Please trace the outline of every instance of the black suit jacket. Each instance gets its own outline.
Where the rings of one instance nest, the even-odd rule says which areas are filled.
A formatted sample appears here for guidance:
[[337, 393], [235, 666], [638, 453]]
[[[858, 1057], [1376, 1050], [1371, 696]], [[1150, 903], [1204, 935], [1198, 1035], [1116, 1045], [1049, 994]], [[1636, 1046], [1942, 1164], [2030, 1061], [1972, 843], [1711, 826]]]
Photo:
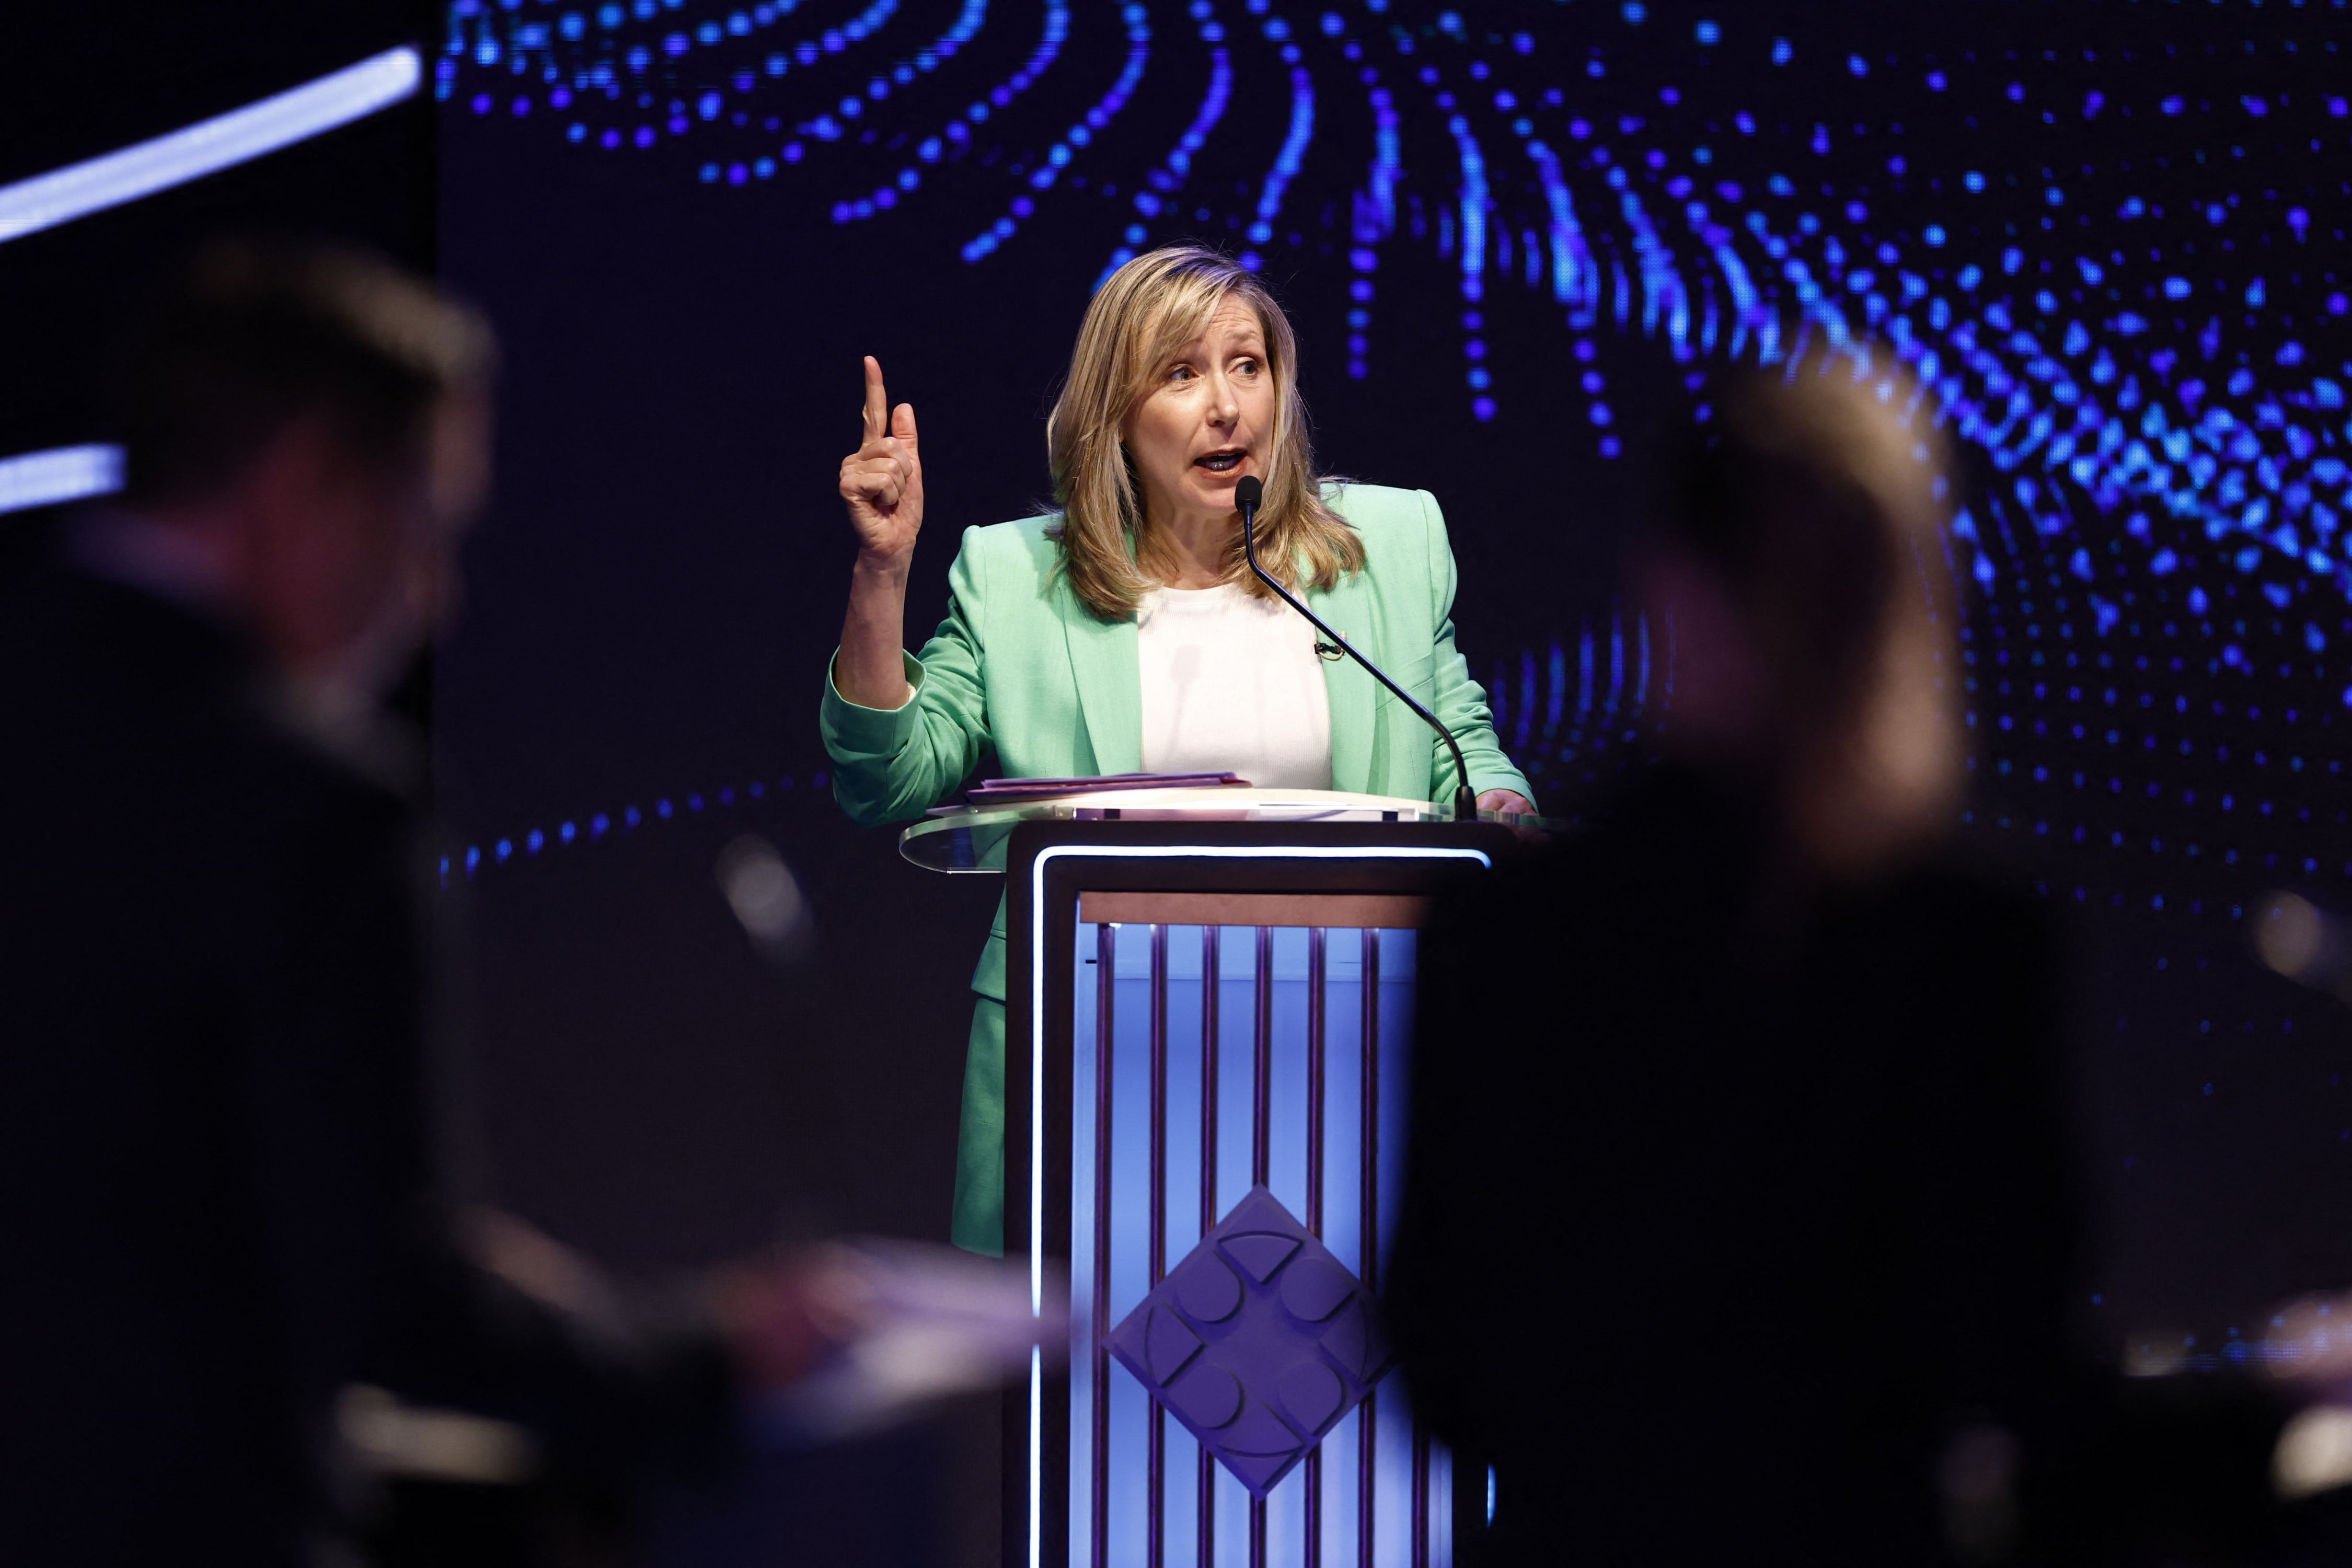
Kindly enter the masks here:
[[0, 583], [0, 1241], [6, 1333], [0, 1340], [0, 1558], [24, 1563], [293, 1562], [330, 1522], [320, 1465], [332, 1397], [356, 1378], [532, 1422], [562, 1458], [600, 1465], [725, 1427], [730, 1376], [713, 1335], [609, 1331], [543, 1310], [459, 1261], [433, 1181], [415, 830], [403, 794], [289, 718], [258, 662], [228, 627], [152, 595], [46, 565]]
[[1666, 771], [1633, 789], [1603, 825], [1512, 869], [1427, 935], [1423, 958], [1409, 1176], [1390, 1300], [1416, 1403], [1441, 1436], [1497, 1468], [1496, 1544], [1511, 1562], [1924, 1563], [1946, 1551], [1937, 1465], [1955, 1435], [1979, 1425], [2038, 1433], [2067, 1378], [2066, 1310], [2076, 1226], [2066, 1149], [2059, 965], [2042, 910], [1975, 879], [1925, 867], [1875, 885], [1776, 903], [1769, 834], [1750, 804], [1695, 774]]

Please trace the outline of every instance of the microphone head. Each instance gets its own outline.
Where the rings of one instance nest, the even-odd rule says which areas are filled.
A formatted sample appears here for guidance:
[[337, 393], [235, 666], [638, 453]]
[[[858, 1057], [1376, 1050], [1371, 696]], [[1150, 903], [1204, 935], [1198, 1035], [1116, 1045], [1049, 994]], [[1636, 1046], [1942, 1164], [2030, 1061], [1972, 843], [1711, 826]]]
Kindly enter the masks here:
[[1263, 500], [1263, 484], [1255, 475], [1243, 477], [1236, 482], [1234, 499], [1237, 509], [1246, 516], [1253, 516], [1260, 510]]

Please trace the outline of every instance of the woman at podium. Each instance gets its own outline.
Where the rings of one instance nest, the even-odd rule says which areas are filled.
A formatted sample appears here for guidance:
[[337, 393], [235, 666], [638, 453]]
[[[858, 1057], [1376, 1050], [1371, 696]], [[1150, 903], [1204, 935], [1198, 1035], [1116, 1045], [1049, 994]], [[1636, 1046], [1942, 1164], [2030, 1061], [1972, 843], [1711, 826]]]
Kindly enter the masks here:
[[[1429, 493], [1336, 481], [1316, 474], [1297, 383], [1296, 341], [1283, 312], [1257, 277], [1207, 248], [1172, 247], [1137, 257], [1108, 278], [1088, 307], [1046, 435], [1058, 511], [967, 531], [950, 573], [950, 611], [919, 657], [904, 650], [905, 584], [926, 504], [914, 410], [887, 404], [880, 365], [865, 360], [864, 443], [841, 464], [839, 487], [859, 544], [842, 639], [822, 700], [821, 725], [840, 805], [861, 825], [909, 819], [953, 796], [991, 753], [1006, 777], [1228, 771], [1262, 787], [1335, 789], [1444, 802], [1454, 796], [1454, 763], [1445, 744], [1250, 574], [1234, 492], [1244, 475], [1263, 483], [1257, 550], [1267, 569], [1433, 710], [1459, 743], [1481, 808], [1531, 814], [1530, 787], [1498, 745], [1487, 704], [1454, 641], [1454, 566], [1439, 508]], [[967, 1061], [951, 1235], [958, 1245], [986, 1255], [1003, 1252], [1005, 931], [1003, 903], [971, 983], [977, 996]]]

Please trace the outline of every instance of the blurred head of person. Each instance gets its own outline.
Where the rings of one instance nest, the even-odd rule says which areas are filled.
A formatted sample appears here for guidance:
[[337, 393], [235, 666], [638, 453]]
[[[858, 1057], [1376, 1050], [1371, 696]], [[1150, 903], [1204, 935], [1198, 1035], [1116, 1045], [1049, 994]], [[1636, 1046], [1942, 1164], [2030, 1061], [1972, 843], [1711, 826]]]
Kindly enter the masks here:
[[170, 531], [223, 612], [240, 623], [278, 668], [307, 686], [354, 695], [382, 691], [455, 600], [455, 542], [487, 489], [493, 341], [485, 323], [420, 280], [368, 254], [320, 244], [234, 240], [208, 247], [163, 291], [125, 354], [117, 386], [117, 425], [126, 452], [122, 509], [143, 524]]
[[1638, 560], [1641, 594], [1673, 641], [1673, 700], [1663, 739], [1670, 752], [1738, 778], [1766, 795], [1790, 848], [1822, 874], [1863, 877], [1919, 848], [1947, 829], [1959, 804], [1964, 763], [1957, 637], [1959, 607], [1940, 532], [1948, 514], [1947, 450], [1927, 407], [1893, 354], [1867, 344], [1812, 353], [1727, 378], [1674, 447], [1652, 530]]

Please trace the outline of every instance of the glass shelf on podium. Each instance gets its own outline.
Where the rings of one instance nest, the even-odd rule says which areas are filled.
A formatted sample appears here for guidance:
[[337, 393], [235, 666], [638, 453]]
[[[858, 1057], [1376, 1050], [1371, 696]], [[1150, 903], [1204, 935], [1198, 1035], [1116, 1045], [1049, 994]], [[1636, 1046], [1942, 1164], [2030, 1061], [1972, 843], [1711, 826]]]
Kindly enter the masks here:
[[[942, 873], [1003, 873], [1006, 845], [1015, 826], [1038, 821], [1243, 821], [1292, 824], [1446, 822], [1454, 819], [1450, 808], [1426, 801], [1345, 792], [1224, 786], [1094, 791], [999, 805], [940, 808], [902, 832], [901, 856], [916, 866]], [[1479, 818], [1509, 826], [1538, 821], [1481, 811]]]

